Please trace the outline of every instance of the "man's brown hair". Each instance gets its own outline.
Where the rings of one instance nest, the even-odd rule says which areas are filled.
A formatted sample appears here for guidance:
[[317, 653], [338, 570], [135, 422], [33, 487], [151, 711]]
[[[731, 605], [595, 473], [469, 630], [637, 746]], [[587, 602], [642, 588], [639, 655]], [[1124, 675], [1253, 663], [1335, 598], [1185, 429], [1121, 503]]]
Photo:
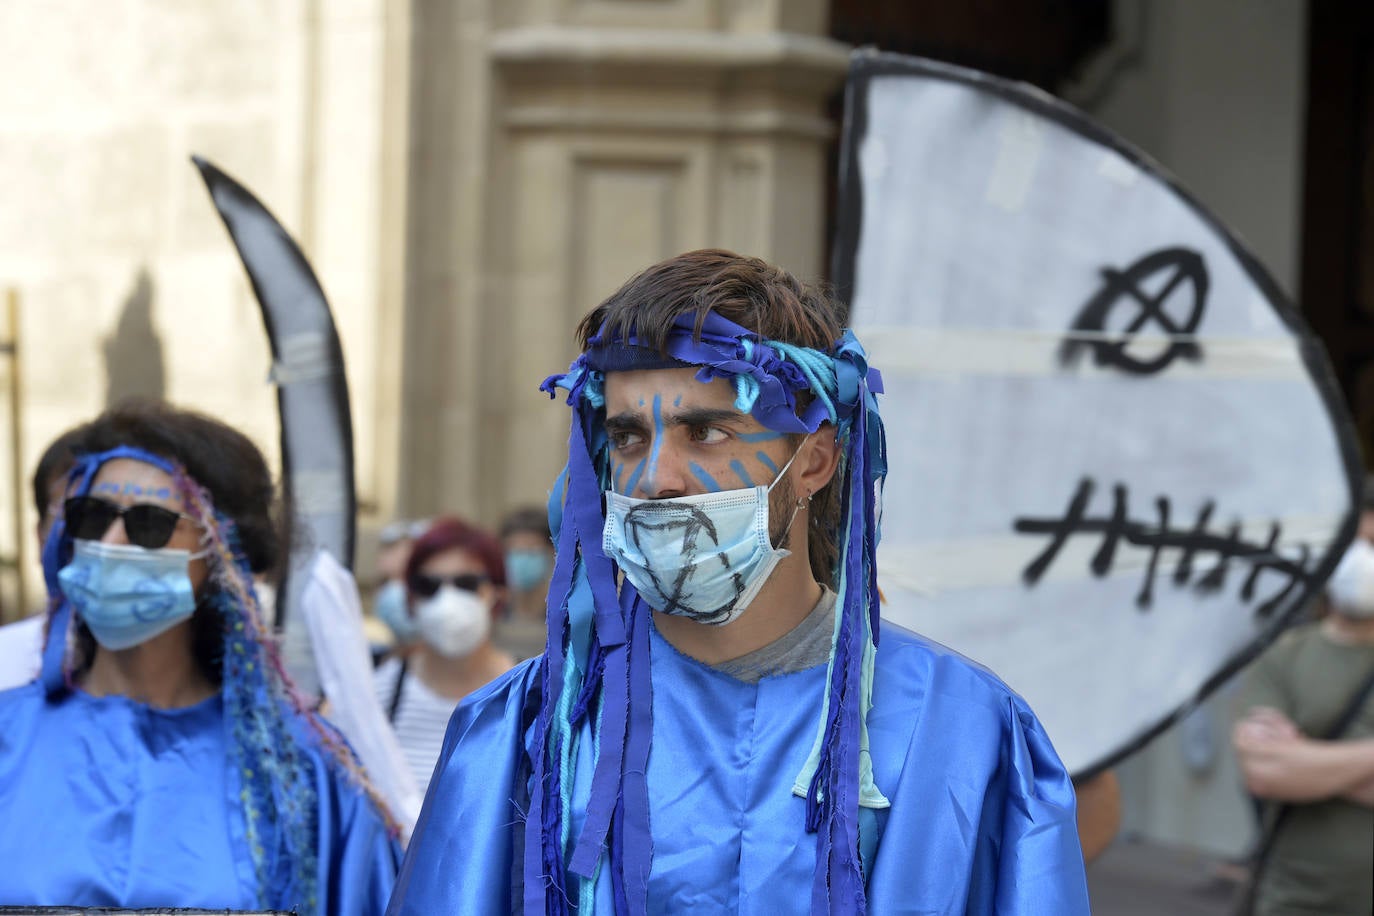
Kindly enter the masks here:
[[[664, 352], [675, 322], [683, 314], [694, 314], [698, 335], [707, 313], [711, 311], [766, 338], [829, 352], [843, 331], [841, 308], [823, 287], [802, 283], [785, 270], [759, 259], [719, 249], [705, 249], [685, 253], [653, 265], [635, 276], [583, 318], [577, 329], [578, 344], [585, 351], [591, 338], [600, 332], [604, 340], [636, 337], [642, 345]], [[808, 541], [811, 572], [820, 581], [835, 587], [840, 515], [839, 480], [843, 466], [829, 484], [813, 495], [811, 506], [812, 529]], [[810, 400], [809, 392], [799, 392], [798, 405], [802, 409]], [[795, 447], [802, 437], [790, 435]]]

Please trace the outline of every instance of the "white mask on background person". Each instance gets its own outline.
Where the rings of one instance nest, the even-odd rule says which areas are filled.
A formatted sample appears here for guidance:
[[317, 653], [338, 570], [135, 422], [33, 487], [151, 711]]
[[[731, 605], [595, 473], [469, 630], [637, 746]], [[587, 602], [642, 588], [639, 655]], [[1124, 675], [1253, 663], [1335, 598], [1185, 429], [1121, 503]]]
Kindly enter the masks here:
[[1336, 612], [1350, 618], [1363, 619], [1374, 618], [1374, 546], [1362, 538], [1357, 538], [1347, 550], [1326, 585], [1327, 593]]
[[421, 638], [442, 655], [453, 658], [468, 655], [487, 639], [491, 626], [491, 609], [485, 600], [476, 593], [445, 584], [435, 594], [418, 605], [416, 609], [416, 625]]

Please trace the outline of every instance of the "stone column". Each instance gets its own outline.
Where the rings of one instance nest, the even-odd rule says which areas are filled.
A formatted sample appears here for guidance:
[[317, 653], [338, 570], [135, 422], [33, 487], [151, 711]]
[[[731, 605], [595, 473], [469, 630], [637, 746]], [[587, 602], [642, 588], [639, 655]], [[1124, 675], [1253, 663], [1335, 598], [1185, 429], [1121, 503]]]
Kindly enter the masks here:
[[824, 38], [824, 2], [689, 0], [526, 0], [519, 2], [416, 3], [411, 242], [404, 439], [411, 475], [402, 492], [411, 513], [450, 509], [493, 523], [512, 504], [542, 500], [566, 453], [567, 410], [536, 391], [544, 376], [565, 369], [574, 354], [571, 336], [577, 319], [636, 271], [668, 256], [696, 247], [723, 246], [774, 261], [807, 278], [823, 272], [825, 151], [835, 127], [823, 114], [824, 100], [842, 81], [848, 48]]

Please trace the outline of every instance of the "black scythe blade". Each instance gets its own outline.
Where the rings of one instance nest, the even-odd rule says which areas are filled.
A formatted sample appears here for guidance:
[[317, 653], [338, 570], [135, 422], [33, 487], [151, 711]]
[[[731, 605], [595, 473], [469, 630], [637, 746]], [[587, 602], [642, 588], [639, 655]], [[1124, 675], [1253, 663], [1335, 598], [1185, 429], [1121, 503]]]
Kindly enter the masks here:
[[192, 157], [237, 249], [262, 310], [274, 362], [272, 376], [278, 387], [283, 478], [295, 525], [305, 530], [294, 531], [290, 569], [279, 595], [276, 617], [277, 627], [290, 629], [304, 581], [303, 571], [317, 549], [328, 550], [345, 568], [353, 569], [356, 503], [350, 406], [341, 345], [326, 298], [310, 264], [294, 240], [252, 193], [204, 158]]

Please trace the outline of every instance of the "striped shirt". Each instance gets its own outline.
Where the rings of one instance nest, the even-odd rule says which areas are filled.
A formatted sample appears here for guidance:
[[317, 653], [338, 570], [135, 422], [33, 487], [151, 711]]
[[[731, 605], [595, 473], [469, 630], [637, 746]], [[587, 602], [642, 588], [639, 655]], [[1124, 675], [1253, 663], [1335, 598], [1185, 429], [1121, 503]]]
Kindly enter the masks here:
[[[413, 671], [407, 671], [401, 685], [400, 701], [391, 720], [407, 762], [422, 794], [427, 792], [428, 785], [441, 751], [448, 722], [459, 701], [440, 696], [429, 689]], [[401, 670], [400, 660], [394, 658], [386, 661], [374, 671], [374, 685], [377, 698], [384, 712], [390, 713]]]

